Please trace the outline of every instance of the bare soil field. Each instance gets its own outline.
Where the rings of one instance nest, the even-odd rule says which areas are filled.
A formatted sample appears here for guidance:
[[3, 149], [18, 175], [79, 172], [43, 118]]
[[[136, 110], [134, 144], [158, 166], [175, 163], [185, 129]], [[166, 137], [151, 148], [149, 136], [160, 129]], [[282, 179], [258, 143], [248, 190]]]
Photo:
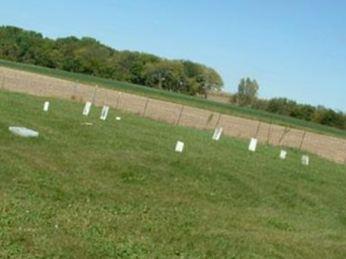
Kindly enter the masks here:
[[265, 143], [273, 145], [294, 148], [313, 153], [330, 160], [340, 163], [346, 164], [346, 140], [339, 138], [281, 126], [214, 112], [183, 105], [158, 100], [98, 87], [31, 73], [6, 68], [0, 66], [0, 87], [5, 90], [47, 97], [54, 97], [66, 99], [71, 99], [80, 102], [91, 101], [98, 106], [107, 105], [113, 108], [119, 109], [137, 114], [153, 119], [173, 124], [207, 130], [211, 130], [217, 127], [223, 127], [224, 133], [229, 136], [247, 139], [254, 137], [258, 139], [260, 143]]

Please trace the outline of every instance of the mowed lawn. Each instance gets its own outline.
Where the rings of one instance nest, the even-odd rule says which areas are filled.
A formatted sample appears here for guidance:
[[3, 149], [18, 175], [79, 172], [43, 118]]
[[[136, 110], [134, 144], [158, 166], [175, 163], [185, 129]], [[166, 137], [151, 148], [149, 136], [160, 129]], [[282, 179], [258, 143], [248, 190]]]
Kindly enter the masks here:
[[[82, 117], [83, 104], [52, 99], [49, 113], [41, 112], [45, 99], [0, 91], [0, 258], [56, 257], [67, 258], [291, 258], [346, 258], [346, 167], [310, 155], [311, 165], [307, 167], [300, 164], [301, 151], [289, 150], [287, 161], [280, 161], [278, 148], [260, 145], [256, 153], [247, 152], [247, 141], [224, 137], [218, 142], [210, 140], [213, 133], [174, 126], [111, 110], [107, 121], [99, 120], [100, 108], [93, 107], [90, 117]], [[13, 125], [28, 127], [40, 131], [39, 139], [24, 139], [10, 134], [8, 127]], [[180, 154], [173, 152], [177, 140], [184, 141], [186, 146], [184, 153]], [[122, 116], [122, 121], [116, 121], [114, 116]], [[88, 126], [85, 122], [94, 123]]]

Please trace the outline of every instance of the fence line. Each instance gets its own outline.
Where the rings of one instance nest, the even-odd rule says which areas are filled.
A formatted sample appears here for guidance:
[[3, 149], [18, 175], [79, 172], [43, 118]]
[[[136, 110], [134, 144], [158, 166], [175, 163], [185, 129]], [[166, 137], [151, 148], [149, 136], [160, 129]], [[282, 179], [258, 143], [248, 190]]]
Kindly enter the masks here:
[[310, 152], [333, 161], [345, 164], [346, 158], [346, 139], [328, 136], [296, 129], [288, 129], [282, 126], [262, 122], [209, 111], [197, 108], [144, 97], [89, 85], [21, 71], [0, 67], [1, 84], [1, 88], [11, 91], [26, 93], [39, 96], [56, 97], [84, 102], [88, 100], [92, 101], [96, 105], [107, 105], [113, 108], [119, 109], [173, 124], [203, 129], [213, 129], [217, 127], [224, 127], [224, 134], [235, 137], [248, 138], [254, 137], [254, 128], [256, 138], [262, 143], [266, 143], [279, 146], [287, 146]]

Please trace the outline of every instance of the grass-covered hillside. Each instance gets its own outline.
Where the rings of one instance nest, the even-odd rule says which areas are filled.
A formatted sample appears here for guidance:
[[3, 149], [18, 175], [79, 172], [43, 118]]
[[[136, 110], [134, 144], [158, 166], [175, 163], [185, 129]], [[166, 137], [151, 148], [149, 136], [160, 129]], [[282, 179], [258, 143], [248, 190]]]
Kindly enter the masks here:
[[[211, 141], [211, 133], [180, 127], [176, 127], [117, 111], [111, 110], [106, 122], [99, 120], [100, 109], [93, 107], [90, 117], [83, 117], [81, 113], [83, 105], [65, 101], [51, 100], [51, 110], [47, 113], [42, 112], [43, 99], [0, 91], [0, 258], [60, 257], [65, 258], [255, 258], [346, 258], [346, 168], [311, 155], [311, 165], [307, 167], [300, 164], [300, 152], [291, 150], [286, 161], [278, 160], [279, 148], [260, 146], [257, 153], [247, 152], [247, 142], [226, 137], [217, 142]], [[12, 125], [24, 126], [40, 131], [39, 139], [25, 139], [11, 135], [7, 128]], [[173, 152], [177, 140], [185, 141], [186, 148], [183, 154]], [[122, 121], [116, 121], [114, 116], [122, 116]], [[84, 125], [85, 121], [94, 125]]]
[[122, 91], [135, 94], [182, 104], [227, 114], [248, 118], [281, 125], [291, 127], [313, 131], [318, 133], [330, 135], [343, 138], [346, 138], [346, 131], [339, 129], [315, 123], [297, 119], [290, 117], [271, 113], [251, 108], [241, 107], [229, 103], [222, 103], [197, 97], [177, 93], [143, 86], [134, 84], [85, 75], [85, 74], [72, 73], [60, 70], [31, 65], [0, 60], [0, 66], [51, 76], [55, 77], [87, 84], [96, 85], [103, 87]]

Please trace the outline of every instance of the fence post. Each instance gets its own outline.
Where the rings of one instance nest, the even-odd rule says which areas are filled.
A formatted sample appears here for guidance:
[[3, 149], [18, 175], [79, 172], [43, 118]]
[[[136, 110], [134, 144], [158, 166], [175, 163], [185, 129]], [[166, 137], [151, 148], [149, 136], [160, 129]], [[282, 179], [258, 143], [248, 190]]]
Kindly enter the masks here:
[[286, 128], [285, 126], [284, 131], [281, 136], [279, 140], [279, 146], [282, 146], [282, 143], [284, 138], [288, 133], [290, 130], [290, 128]]
[[260, 120], [257, 126], [255, 137], [257, 140], [259, 132], [261, 124]]
[[305, 141], [306, 132], [305, 130], [302, 136], [301, 142], [299, 148], [300, 152], [302, 150], [304, 139]]
[[116, 109], [119, 109], [120, 105], [120, 102], [121, 98], [120, 100], [121, 94], [121, 92], [118, 92], [117, 102], [116, 105]]
[[92, 104], [95, 104], [96, 94], [97, 88], [98, 90], [98, 85], [96, 85], [93, 92], [92, 99]]
[[146, 115], [146, 111], [150, 100], [151, 99], [147, 98], [145, 104], [143, 112], [143, 115], [141, 116], [145, 117]]
[[221, 118], [222, 114], [220, 112], [214, 128], [217, 128], [219, 125]]
[[268, 129], [267, 140], [267, 145], [270, 143], [269, 140], [271, 137], [272, 124], [271, 122]]
[[77, 89], [77, 84], [79, 83], [75, 83], [73, 89], [72, 98], [70, 99], [73, 99], [71, 100], [78, 99], [76, 95]]
[[204, 127], [206, 129], [208, 129], [208, 126], [209, 124], [212, 120], [214, 116], [214, 114], [212, 111], [206, 121], [206, 123]]
[[6, 76], [2, 75], [1, 85], [1, 89], [6, 89], [4, 88], [5, 82], [5, 77]]
[[178, 118], [175, 124], [175, 125], [179, 125], [180, 121], [181, 118], [184, 110], [184, 107], [186, 106], [182, 105]]

